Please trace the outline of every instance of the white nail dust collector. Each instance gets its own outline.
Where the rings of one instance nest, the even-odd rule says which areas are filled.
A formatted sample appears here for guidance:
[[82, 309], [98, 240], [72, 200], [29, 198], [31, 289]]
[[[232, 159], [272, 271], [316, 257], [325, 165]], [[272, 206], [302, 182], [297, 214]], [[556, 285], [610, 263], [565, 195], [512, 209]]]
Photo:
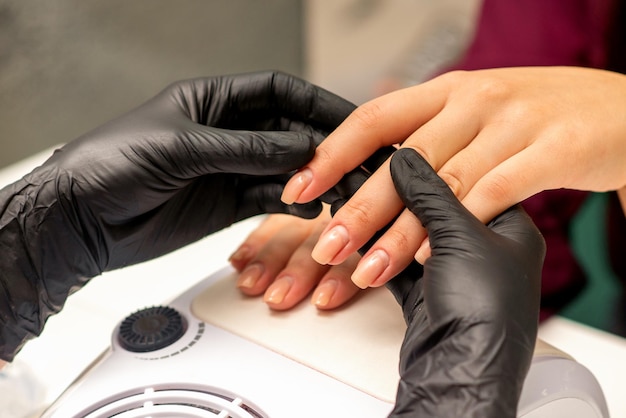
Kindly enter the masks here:
[[[229, 417], [234, 418], [385, 418], [393, 407], [398, 377], [398, 356], [405, 329], [400, 308], [386, 288], [372, 289], [344, 308], [329, 312], [320, 312], [304, 302], [291, 311], [277, 313], [270, 310], [256, 298], [243, 297], [234, 286], [234, 270], [226, 267], [197, 284], [165, 306], [154, 306], [132, 313], [117, 326], [113, 333], [111, 346], [78, 378], [41, 417], [46, 418], [88, 417], [93, 418]], [[539, 342], [520, 400], [518, 417], [531, 418], [608, 418], [607, 406], [598, 382], [586, 368], [555, 348]]]

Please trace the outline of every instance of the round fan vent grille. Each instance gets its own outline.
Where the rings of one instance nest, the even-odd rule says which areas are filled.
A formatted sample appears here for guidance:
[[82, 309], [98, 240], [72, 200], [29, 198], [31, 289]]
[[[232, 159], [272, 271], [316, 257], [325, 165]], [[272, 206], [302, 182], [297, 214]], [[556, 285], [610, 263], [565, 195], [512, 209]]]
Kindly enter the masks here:
[[169, 418], [173, 417], [188, 418], [267, 418], [264, 414], [237, 397], [233, 398], [222, 395], [218, 393], [205, 390], [178, 388], [160, 389], [150, 388], [139, 393], [122, 395], [114, 398], [108, 403], [100, 406], [95, 410], [88, 411], [80, 416], [87, 418]]
[[120, 326], [119, 337], [119, 341], [122, 347], [131, 352], [144, 352], [155, 351], [170, 345], [179, 339], [185, 333], [185, 325], [182, 316], [174, 309], [164, 306], [154, 306], [136, 312], [124, 319]]

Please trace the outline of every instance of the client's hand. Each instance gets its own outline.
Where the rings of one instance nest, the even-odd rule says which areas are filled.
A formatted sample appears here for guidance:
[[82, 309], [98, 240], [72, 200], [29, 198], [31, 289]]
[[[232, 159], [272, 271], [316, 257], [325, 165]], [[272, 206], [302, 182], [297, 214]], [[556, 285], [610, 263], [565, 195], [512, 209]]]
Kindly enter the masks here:
[[[571, 67], [533, 67], [527, 68], [506, 68], [448, 73], [424, 83], [377, 98], [359, 107], [317, 149], [314, 159], [288, 182], [283, 195], [284, 202], [306, 202], [319, 196], [381, 146], [395, 144], [417, 150], [449, 185], [464, 205], [481, 221], [486, 222], [505, 209], [541, 191], [563, 188], [592, 191], [617, 190], [626, 210], [626, 117], [626, 75], [600, 70]], [[414, 256], [422, 263], [429, 254], [425, 231], [414, 223], [393, 189], [387, 163], [335, 214], [313, 251], [313, 258], [323, 264], [337, 264], [364, 245], [380, 229], [394, 222], [362, 258], [352, 278], [359, 287], [381, 286], [407, 266]], [[367, 269], [367, 264], [377, 263], [377, 268]], [[376, 251], [376, 260], [370, 259]]]
[[413, 150], [403, 149], [396, 152], [391, 161], [391, 176], [398, 192], [407, 208], [417, 216], [429, 234], [432, 252], [423, 269], [415, 262], [386, 285], [402, 306], [408, 328], [400, 353], [400, 382], [392, 417], [514, 417], [524, 380], [530, 364], [536, 339], [539, 307], [540, 276], [545, 247], [542, 237], [529, 218], [518, 206], [507, 210], [485, 226], [462, 206], [450, 189], [435, 173], [425, 160]]

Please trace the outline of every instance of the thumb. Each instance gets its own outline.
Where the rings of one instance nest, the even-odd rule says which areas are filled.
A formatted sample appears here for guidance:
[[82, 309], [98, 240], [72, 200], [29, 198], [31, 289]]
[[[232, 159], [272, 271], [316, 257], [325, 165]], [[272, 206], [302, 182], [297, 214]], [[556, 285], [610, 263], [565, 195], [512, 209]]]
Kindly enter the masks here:
[[403, 148], [395, 152], [391, 161], [391, 175], [397, 191], [406, 207], [415, 214], [426, 229], [429, 235], [431, 245], [433, 249], [444, 240], [456, 239], [474, 234], [484, 228], [481, 222], [476, 218], [464, 207], [444, 181], [440, 178], [424, 158], [413, 149]]

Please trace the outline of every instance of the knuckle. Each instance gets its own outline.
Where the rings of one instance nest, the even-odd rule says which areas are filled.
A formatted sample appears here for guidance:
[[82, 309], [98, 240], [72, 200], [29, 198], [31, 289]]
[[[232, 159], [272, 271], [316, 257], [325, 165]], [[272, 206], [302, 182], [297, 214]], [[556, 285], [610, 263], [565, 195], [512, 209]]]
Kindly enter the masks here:
[[512, 92], [512, 86], [504, 79], [493, 77], [486, 77], [478, 79], [475, 91], [475, 100], [478, 102], [482, 101], [491, 102], [500, 102], [505, 100], [511, 96]]
[[352, 113], [351, 117], [356, 125], [366, 130], [376, 127], [383, 119], [383, 111], [379, 105], [375, 101], [371, 101], [364, 104], [359, 107]]
[[327, 176], [328, 187], [337, 186], [337, 184], [345, 174], [349, 171], [345, 166], [345, 162], [341, 159], [339, 154], [329, 147], [325, 147], [323, 142], [322, 145], [316, 148], [314, 160], [309, 166], [316, 173], [322, 172], [323, 176]]
[[487, 182], [483, 185], [481, 193], [483, 198], [490, 202], [507, 202], [511, 201], [511, 197], [514, 189], [513, 184], [508, 178], [498, 174], [493, 174]]
[[510, 97], [514, 92], [514, 86], [511, 81], [501, 76], [496, 76], [491, 73], [487, 73], [459, 70], [455, 70], [444, 74], [438, 77], [444, 82], [444, 85], [461, 87], [465, 91], [470, 90], [473, 96], [472, 100], [476, 102], [489, 101], [501, 101]]
[[420, 132], [422, 143], [418, 144], [406, 145], [406, 147], [412, 148], [426, 160], [432, 168], [436, 170], [440, 167], [440, 163], [436, 160], [433, 142], [428, 139], [432, 139], [432, 135], [425, 131]]
[[363, 201], [355, 202], [351, 200], [348, 200], [341, 209], [341, 214], [342, 218], [346, 219], [350, 219], [350, 223], [355, 227], [358, 228], [362, 226], [366, 226], [372, 224], [371, 208], [371, 204]]
[[412, 241], [408, 235], [403, 230], [396, 228], [390, 228], [385, 234], [385, 238], [386, 244], [385, 246], [390, 254], [403, 254], [412, 251], [413, 254], [417, 249], [412, 248]]
[[319, 162], [320, 162], [325, 165], [333, 163], [335, 154], [326, 148], [322, 146], [321, 146], [316, 149], [316, 153], [315, 158], [319, 160]]
[[454, 84], [454, 85], [465, 82], [470, 72], [463, 70], [453, 70], [442, 74], [437, 78], [445, 83]]
[[509, 87], [507, 83], [501, 80], [495, 79], [489, 79], [483, 81], [479, 83], [476, 93], [477, 97], [477, 100], [483, 100], [492, 102], [495, 101], [500, 101], [505, 98], [509, 96], [510, 92]]
[[457, 198], [462, 198], [465, 194], [465, 187], [462, 180], [462, 173], [459, 173], [454, 170], [446, 170], [438, 173], [439, 177], [445, 182], [452, 191]]

